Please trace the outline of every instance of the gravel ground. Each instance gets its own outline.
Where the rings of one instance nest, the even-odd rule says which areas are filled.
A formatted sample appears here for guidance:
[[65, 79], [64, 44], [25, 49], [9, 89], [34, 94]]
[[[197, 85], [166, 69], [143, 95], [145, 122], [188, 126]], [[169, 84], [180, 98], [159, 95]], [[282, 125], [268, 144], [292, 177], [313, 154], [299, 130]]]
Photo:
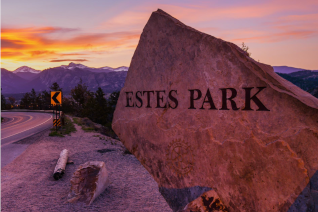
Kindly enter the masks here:
[[[17, 143], [24, 144], [32, 144], [20, 156], [1, 170], [1, 210], [17, 212], [22, 211], [133, 211], [138, 211], [165, 212], [172, 211], [159, 192], [157, 184], [146, 170], [133, 155], [123, 155], [123, 146], [120, 141], [105, 136], [95, 132], [85, 132], [75, 124], [77, 131], [70, 136], [62, 137], [48, 137], [49, 129], [43, 132], [23, 140]], [[70, 180], [73, 173], [80, 164], [93, 160], [104, 161], [109, 173], [109, 178], [111, 183], [101, 195], [89, 206], [81, 202], [73, 203], [68, 203], [67, 198], [70, 188]], [[53, 171], [61, 151], [65, 148], [69, 150], [69, 159], [75, 164], [68, 164], [66, 168], [66, 172], [62, 179], [55, 181], [53, 178]]]

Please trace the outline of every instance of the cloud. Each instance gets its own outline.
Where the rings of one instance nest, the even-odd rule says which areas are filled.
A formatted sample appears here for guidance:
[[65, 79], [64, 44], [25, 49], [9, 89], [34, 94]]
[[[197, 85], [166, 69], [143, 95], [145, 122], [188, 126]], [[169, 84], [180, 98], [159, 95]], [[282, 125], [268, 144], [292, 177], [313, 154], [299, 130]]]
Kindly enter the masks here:
[[88, 54], [80, 53], [66, 53], [64, 54], [59, 54], [59, 56], [81, 56], [86, 55]]
[[237, 2], [239, 3], [232, 2], [229, 4], [224, 1], [202, 1], [195, 4], [188, 4], [184, 2], [180, 3], [170, 1], [169, 4], [162, 4], [150, 2], [144, 3], [127, 10], [118, 11], [117, 15], [109, 19], [100, 25], [99, 28], [119, 30], [123, 28], [127, 29], [141, 29], [146, 23], [154, 9], [155, 8], [160, 8], [174, 17], [185, 23], [191, 24], [196, 23], [212, 21], [248, 19], [259, 19], [268, 17], [285, 15], [287, 13], [304, 12], [315, 11], [318, 5], [318, 1], [314, 0], [309, 0], [305, 2], [297, 0], [290, 0], [287, 4], [285, 0], [268, 1], [264, 1]]
[[309, 31], [292, 31], [277, 33], [266, 33], [265, 35], [257, 36], [246, 37], [231, 39], [232, 41], [239, 42], [254, 42], [267, 43], [284, 41], [292, 39], [304, 39], [313, 36], [317, 34], [317, 32], [312, 30], [307, 30]]
[[7, 52], [3, 51], [2, 53], [1, 51], [1, 58], [5, 59], [8, 58], [16, 57], [20, 56], [24, 56], [24, 54], [20, 52]]
[[49, 51], [43, 50], [45, 51], [41, 50], [38, 50], [34, 51], [29, 51], [29, 52], [31, 55], [32, 56], [47, 55], [51, 55], [56, 53], [53, 51]]
[[1, 48], [4, 49], [22, 49], [26, 47], [26, 46], [23, 40], [12, 40], [3, 38], [2, 40], [1, 38]]
[[[54, 27], [44, 27], [36, 28], [6, 28], [2, 29], [1, 40], [2, 45], [1, 52], [11, 52], [13, 53], [18, 51], [23, 54], [11, 54], [7, 54], [7, 59], [11, 59], [13, 61], [25, 61], [43, 59], [49, 59], [49, 56], [53, 55], [68, 56], [68, 57], [82, 55], [94, 55], [94, 52], [103, 52], [118, 51], [121, 49], [130, 49], [130, 46], [136, 45], [140, 36], [140, 33], [133, 31], [123, 31], [108, 33], [84, 33], [77, 29], [73, 29]], [[61, 33], [57, 36], [51, 36], [55, 33]]]
[[318, 31], [317, 27], [313, 27], [318, 25], [318, 14], [303, 14], [299, 15], [289, 15], [278, 17], [271, 21], [267, 21], [264, 23], [262, 25], [263, 30], [254, 30], [248, 31], [248, 34], [241, 30], [232, 31], [231, 33], [236, 35], [236, 38], [232, 39], [234, 41], [248, 41], [264, 43], [279, 42], [289, 40], [300, 40], [315, 37], [318, 35]]
[[56, 59], [54, 60], [49, 61], [52, 62], [84, 62], [89, 60], [83, 59]]
[[52, 33], [58, 33], [56, 32], [62, 33], [66, 33], [70, 32], [79, 31], [79, 29], [77, 28], [72, 28], [54, 27], [48, 26], [46, 27], [34, 27], [16, 28], [3, 28], [1, 29], [2, 33], [7, 34], [23, 33], [24, 34], [35, 34]]

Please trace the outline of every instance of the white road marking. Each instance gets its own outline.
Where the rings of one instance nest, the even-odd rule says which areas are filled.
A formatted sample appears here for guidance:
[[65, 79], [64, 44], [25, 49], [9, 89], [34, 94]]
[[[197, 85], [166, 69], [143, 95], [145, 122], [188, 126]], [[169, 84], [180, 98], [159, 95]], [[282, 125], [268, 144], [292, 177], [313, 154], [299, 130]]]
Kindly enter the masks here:
[[[12, 117], [12, 120], [8, 121], [8, 122], [1, 123], [1, 126], [5, 125], [5, 126], [8, 125], [10, 123], [15, 121], [16, 116], [14, 116]], [[8, 118], [8, 117], [2, 116], [6, 118]], [[11, 118], [11, 117], [10, 118]]]
[[[50, 116], [50, 118], [43, 122], [35, 126], [25, 130], [19, 132], [12, 135], [8, 136], [4, 138], [1, 138], [1, 140], [11, 137], [18, 134], [29, 130], [39, 126], [45, 123], [51, 119], [52, 117], [52, 115], [48, 115]], [[1, 145], [1, 147], [3, 147], [16, 141], [14, 141]]]
[[[1, 131], [3, 129], [7, 129], [18, 126], [19, 125], [13, 125], [8, 127], [2, 128], [1, 127]], [[21, 123], [22, 124], [23, 123], [24, 124], [33, 119], [33, 117], [28, 115], [24, 115], [32, 118], [29, 119], [27, 120], [26, 121]], [[21, 119], [22, 120], [22, 118], [18, 120], [16, 120], [18, 121], [12, 124], [18, 123]]]

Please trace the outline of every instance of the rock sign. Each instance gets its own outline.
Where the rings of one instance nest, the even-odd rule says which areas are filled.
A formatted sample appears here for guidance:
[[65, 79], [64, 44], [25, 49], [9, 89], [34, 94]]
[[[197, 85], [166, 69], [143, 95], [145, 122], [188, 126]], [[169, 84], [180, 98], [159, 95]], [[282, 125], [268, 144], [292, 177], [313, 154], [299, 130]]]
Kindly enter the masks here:
[[285, 211], [302, 203], [295, 200], [309, 187], [309, 192], [303, 197], [314, 205], [318, 181], [314, 176], [318, 169], [318, 99], [275, 74], [272, 67], [255, 61], [236, 45], [198, 31], [185, 25], [160, 9], [153, 13], [144, 28], [131, 62], [124, 87], [121, 91], [114, 115], [112, 127], [128, 150], [132, 152], [157, 182], [161, 193], [174, 211], [182, 210], [189, 203], [212, 189], [226, 209], [230, 211]]

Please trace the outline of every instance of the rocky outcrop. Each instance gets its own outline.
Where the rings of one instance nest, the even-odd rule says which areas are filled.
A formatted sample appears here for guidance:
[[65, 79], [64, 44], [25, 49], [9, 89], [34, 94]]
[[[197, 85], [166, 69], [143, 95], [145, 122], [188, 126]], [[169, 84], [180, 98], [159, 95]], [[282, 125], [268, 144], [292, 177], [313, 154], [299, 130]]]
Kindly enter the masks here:
[[[271, 66], [256, 62], [237, 46], [233, 44], [203, 33], [185, 25], [161, 10], [152, 13], [143, 31], [131, 62], [124, 87], [121, 91], [113, 121], [113, 129], [129, 151], [133, 153], [154, 178], [158, 184], [161, 193], [174, 211], [182, 210], [189, 203], [200, 197], [203, 193], [213, 189], [219, 199], [229, 211], [286, 211], [290, 208], [313, 207], [318, 200], [313, 197], [318, 181], [314, 176], [318, 169], [318, 99], [277, 75]], [[308, 187], [310, 192], [302, 194]]]

